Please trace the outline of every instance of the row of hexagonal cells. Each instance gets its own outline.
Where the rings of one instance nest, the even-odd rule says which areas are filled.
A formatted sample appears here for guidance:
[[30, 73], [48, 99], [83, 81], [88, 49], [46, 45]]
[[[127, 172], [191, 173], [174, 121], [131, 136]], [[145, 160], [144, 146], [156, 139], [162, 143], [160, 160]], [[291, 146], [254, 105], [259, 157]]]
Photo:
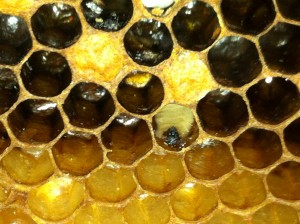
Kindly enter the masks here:
[[[218, 194], [223, 204], [233, 209], [246, 209], [258, 205], [266, 199], [267, 195], [262, 176], [246, 171], [242, 171], [230, 175], [221, 183], [218, 189], [194, 182], [188, 182], [172, 192], [170, 196], [162, 197], [151, 196], [146, 193], [135, 197], [125, 207], [123, 212], [126, 220], [130, 223], [167, 223], [170, 217], [169, 198], [171, 206], [178, 217], [185, 220], [197, 220], [211, 213], [218, 205]], [[116, 203], [124, 200], [131, 196], [137, 188], [136, 177], [139, 184], [143, 189], [156, 193], [165, 193], [173, 190], [185, 181], [185, 171], [181, 156], [167, 153], [161, 154], [152, 153], [138, 163], [134, 171], [129, 168], [123, 168], [117, 165], [108, 164], [94, 171], [85, 178], [86, 187], [92, 198], [104, 202]], [[28, 198], [28, 204], [33, 213], [42, 218], [49, 220], [59, 220], [70, 216], [83, 201], [86, 194], [85, 188], [82, 183], [67, 177], [53, 179], [30, 191]], [[58, 166], [62, 171], [75, 175], [84, 175], [90, 172], [102, 162], [102, 151], [96, 137], [87, 133], [68, 132], [52, 148], [54, 158]], [[191, 175], [197, 179], [204, 180], [214, 180], [230, 172], [234, 166], [234, 160], [226, 143], [211, 139], [192, 147], [184, 156], [185, 164]], [[261, 168], [275, 161], [281, 153], [281, 145], [277, 135], [270, 131], [255, 129], [249, 129], [240, 136], [233, 144], [235, 153], [242, 163], [250, 167]], [[20, 148], [14, 148], [2, 158], [2, 164], [12, 178], [23, 184], [35, 184], [43, 181], [53, 174], [54, 170], [48, 151], [41, 151], [37, 154]], [[299, 184], [300, 163], [289, 161], [279, 165], [267, 175], [268, 188], [275, 197], [288, 200], [300, 200], [300, 189], [294, 186]], [[296, 211], [289, 207], [279, 204], [270, 204], [255, 213], [254, 220], [261, 218], [259, 214], [263, 215], [270, 213], [267, 220], [278, 219], [290, 219], [297, 224], [298, 217]], [[107, 213], [118, 220], [122, 209], [100, 207], [95, 203], [81, 208], [76, 216], [77, 223], [85, 219], [87, 213], [96, 220], [101, 218]], [[134, 154], [120, 149], [120, 153], [115, 152], [109, 153], [109, 157], [119, 162], [123, 157], [131, 159], [144, 153], [140, 150]], [[138, 139], [144, 139], [143, 129], [135, 131], [137, 145], [149, 146], [150, 142], [140, 143]], [[132, 148], [132, 144], [128, 141], [133, 133], [127, 133], [126, 140], [117, 138], [119, 146], [126, 141], [127, 146]], [[223, 218], [242, 220], [239, 216], [231, 214], [219, 216]], [[118, 118], [130, 124], [133, 120], [123, 116]], [[8, 195], [0, 194], [0, 201], [6, 200]], [[5, 187], [0, 184], [0, 190], [9, 194], [8, 190], [4, 191]], [[55, 192], [55, 200], [52, 200], [51, 192]], [[286, 211], [292, 215], [287, 217], [282, 210]], [[117, 136], [123, 130], [118, 130]], [[253, 223], [262, 223], [258, 220]]]
[[[89, 203], [79, 208], [73, 217], [74, 224], [88, 223], [141, 224], [148, 223], [167, 224], [171, 216], [170, 206], [179, 218], [190, 221], [198, 220], [212, 212], [218, 205], [216, 190], [198, 183], [190, 182], [183, 185], [176, 190], [172, 192], [170, 196], [152, 196], [147, 193], [134, 196], [125, 206], [120, 208], [112, 207], [94, 202]], [[73, 181], [68, 178], [59, 178], [51, 181], [33, 190], [29, 193], [28, 202], [29, 207], [35, 214], [44, 219], [56, 221], [62, 219], [71, 215], [82, 202], [86, 193], [83, 184], [77, 181]], [[132, 172], [125, 169], [114, 167], [105, 167], [90, 175], [87, 181], [87, 187], [93, 197], [106, 202], [117, 202], [127, 197], [132, 194], [137, 186], [132, 176]], [[219, 195], [222, 202], [230, 207], [245, 209], [261, 203], [266, 197], [266, 193], [261, 180], [257, 175], [248, 172], [244, 172], [239, 174], [235, 174], [226, 179], [219, 189]], [[279, 203], [268, 203], [256, 211], [251, 217], [244, 217], [233, 213], [216, 211], [208, 221], [203, 223], [211, 224], [226, 223], [235, 223], [246, 224], [250, 222], [254, 224], [271, 223], [282, 224], [280, 223], [299, 224], [299, 219], [296, 210], [290, 206]], [[0, 209], [0, 221], [7, 223], [17, 217], [19, 221], [30, 224], [36, 223], [25, 213], [19, 209], [13, 208]], [[110, 188], [105, 188], [109, 182]], [[168, 174], [166, 182], [170, 180]], [[172, 179], [174, 183], [175, 177], [174, 175]], [[55, 196], [55, 200], [51, 199]]]
[[[268, 124], [279, 124], [297, 112], [300, 107], [300, 97], [298, 88], [292, 81], [281, 77], [269, 77], [259, 81], [248, 88], [246, 95], [253, 115], [260, 122]], [[8, 122], [12, 131], [19, 140], [26, 142], [48, 143], [56, 137], [65, 127], [56, 103], [42, 99], [29, 99], [20, 103], [8, 116]], [[202, 128], [209, 134], [222, 137], [232, 135], [248, 123], [249, 116], [247, 106], [243, 98], [232, 91], [224, 89], [217, 89], [209, 92], [198, 102], [197, 112]], [[90, 82], [81, 82], [74, 85], [62, 106], [72, 125], [83, 128], [94, 129], [106, 123], [115, 111], [115, 102], [107, 89], [100, 85]], [[119, 103], [129, 112], [141, 115], [152, 114], [164, 101], [164, 88], [162, 82], [157, 76], [144, 72], [134, 71], [126, 76], [118, 85], [116, 95]], [[193, 113], [190, 109], [174, 104], [163, 106], [153, 118], [153, 125], [158, 144], [176, 151], [191, 144], [198, 136], [198, 128]], [[49, 81], [49, 76], [42, 76], [37, 82], [38, 89], [26, 81], [29, 73], [33, 74], [35, 70], [42, 71], [41, 67], [50, 73], [64, 73], [66, 80], [70, 81], [70, 69], [66, 66], [66, 61], [55, 53], [41, 51], [33, 54], [29, 61], [42, 58], [50, 62], [53, 58], [57, 66], [43, 67], [38, 63], [26, 64], [22, 70], [22, 76], [25, 84], [41, 95], [51, 92], [61, 92], [55, 87], [63, 85], [55, 83], [61, 79]], [[19, 93], [19, 85], [12, 71], [6, 68], [0, 70], [1, 77], [0, 82], [1, 104], [5, 106], [1, 107], [1, 114], [6, 113], [17, 100]], [[127, 122], [131, 117], [122, 119], [116, 119], [112, 122], [111, 126], [130, 124], [135, 127], [144, 122], [138, 119]]]
[[[261, 63], [254, 43], [242, 37], [231, 36], [221, 38], [209, 52], [208, 58], [213, 74], [219, 83], [226, 86], [241, 86], [253, 80], [261, 71]], [[200, 1], [192, 1], [182, 8], [173, 19], [172, 26], [176, 39], [181, 47], [190, 50], [201, 51], [213, 44], [219, 36], [221, 30], [217, 15], [213, 8], [207, 3]], [[33, 32], [39, 42], [45, 45], [58, 49], [68, 47], [78, 40], [82, 32], [81, 22], [74, 8], [67, 4], [54, 3], [41, 6], [31, 18]], [[128, 54], [136, 63], [148, 66], [154, 66], [171, 56], [173, 48], [173, 41], [170, 33], [165, 24], [154, 19], [142, 19], [131, 26], [124, 36], [124, 47]], [[295, 25], [279, 22], [265, 34], [259, 37], [259, 41], [262, 52], [269, 67], [278, 71], [289, 74], [294, 74], [300, 71], [298, 60], [300, 28]], [[244, 9], [246, 3], [239, 3], [234, 0], [223, 0], [221, 6], [225, 22], [229, 28], [235, 31], [250, 34], [258, 34], [270, 26], [276, 15], [272, 1], [247, 1], [246, 9]], [[5, 14], [0, 14], [2, 31], [0, 35], [2, 53], [0, 59], [0, 64], [15, 65], [25, 56], [32, 46], [32, 41], [26, 23], [22, 18]], [[124, 27], [132, 17], [133, 7], [131, 0], [120, 0], [116, 3], [98, 4], [93, 1], [85, 0], [82, 4], [83, 13], [88, 22], [92, 27], [106, 31], [116, 31]], [[281, 0], [277, 0], [280, 7], [284, 13], [287, 6], [282, 5]], [[68, 80], [61, 86], [68, 85]], [[49, 94], [58, 94], [54, 92]]]

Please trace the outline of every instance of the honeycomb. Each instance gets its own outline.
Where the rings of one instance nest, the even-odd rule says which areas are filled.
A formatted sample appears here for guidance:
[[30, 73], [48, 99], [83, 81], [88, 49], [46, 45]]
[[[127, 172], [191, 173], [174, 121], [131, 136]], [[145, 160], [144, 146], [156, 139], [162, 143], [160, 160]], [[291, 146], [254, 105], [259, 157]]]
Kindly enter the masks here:
[[300, 204], [300, 2], [295, 0], [61, 0], [1, 0], [0, 8], [0, 224], [16, 223], [33, 224], [166, 224], [196, 223], [211, 224], [299, 224]]

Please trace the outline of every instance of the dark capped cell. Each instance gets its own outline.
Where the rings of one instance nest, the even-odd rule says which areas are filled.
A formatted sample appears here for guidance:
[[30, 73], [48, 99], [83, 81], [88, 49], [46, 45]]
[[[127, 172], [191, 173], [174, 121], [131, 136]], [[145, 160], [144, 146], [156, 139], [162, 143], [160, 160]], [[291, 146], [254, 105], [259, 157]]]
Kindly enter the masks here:
[[169, 104], [160, 109], [160, 110], [153, 118], [152, 122], [154, 133], [155, 138], [158, 144], [164, 148], [171, 151], [179, 151], [183, 148], [190, 146], [197, 138], [199, 134], [199, 130], [192, 111], [190, 108], [181, 105], [175, 104]]
[[16, 102], [19, 96], [19, 85], [17, 79], [14, 74], [10, 69], [4, 68], [0, 68], [0, 114], [2, 114], [9, 110], [14, 103]]
[[57, 143], [53, 146], [52, 151], [55, 161], [60, 170], [64, 172], [69, 173], [75, 175], [85, 175], [89, 173], [103, 162], [103, 153], [96, 136], [83, 132], [69, 131], [60, 138]]
[[273, 124], [278, 124], [282, 122], [297, 112], [300, 106], [300, 102], [299, 91], [296, 85], [289, 80], [281, 77], [268, 77], [268, 78], [261, 80], [256, 84], [249, 88], [247, 92], [247, 97], [249, 100], [251, 109], [254, 116], [257, 120], [264, 123]]
[[35, 95], [39, 96], [50, 97], [55, 96], [59, 94], [70, 84], [72, 77], [71, 71], [67, 61], [61, 54], [54, 52], [43, 51], [39, 51], [32, 54], [30, 58], [26, 61], [21, 70], [21, 77], [23, 81], [25, 88], [30, 92]]
[[8, 121], [10, 128], [14, 134], [20, 141], [30, 143], [47, 143], [51, 141], [57, 137], [64, 128], [63, 120], [62, 119], [56, 103], [46, 100], [32, 99], [22, 101], [16, 108], [8, 117]]
[[244, 165], [248, 167], [253, 168], [259, 169], [267, 167], [275, 162], [281, 157], [282, 153], [282, 148], [280, 140], [278, 135], [272, 131], [256, 128], [250, 128], [241, 134], [233, 143], [233, 148], [236, 156], [240, 161]]
[[41, 6], [34, 14], [31, 19], [31, 23], [33, 32], [39, 42], [47, 46], [60, 49], [68, 47], [74, 44], [78, 40], [82, 33], [82, 28], [80, 20], [76, 11], [73, 7], [67, 4], [59, 3], [49, 3]]
[[125, 114], [121, 114], [116, 117], [108, 127], [103, 131], [101, 135], [102, 141], [105, 147], [109, 149], [109, 151], [106, 156], [112, 161], [123, 164], [130, 165], [142, 157], [148, 152], [152, 149], [152, 137], [149, 128], [147, 124], [144, 120]]
[[10, 147], [11, 142], [10, 138], [3, 124], [0, 121], [0, 156], [9, 145]]
[[242, 33], [256, 35], [263, 31], [272, 24], [275, 18], [276, 14], [274, 6], [272, 0], [222, 0], [221, 5], [221, 9], [225, 23], [231, 30]]
[[202, 126], [205, 131], [212, 135], [224, 137], [224, 136], [228, 136], [236, 132], [241, 127], [246, 125], [249, 118], [246, 104], [241, 96], [228, 90], [221, 89], [217, 89], [208, 93], [204, 98], [200, 100], [197, 106], [197, 113], [199, 117]]
[[264, 35], [259, 38], [259, 42], [261, 47], [262, 53], [268, 66], [273, 70], [283, 73], [288, 74], [295, 74], [300, 72], [300, 27], [295, 25], [279, 22], [270, 30]]
[[28, 27], [24, 19], [20, 17], [12, 15], [0, 13], [0, 64], [11, 65], [15, 65], [19, 63], [29, 51], [32, 47], [32, 40], [29, 32]]
[[300, 1], [298, 0], [276, 0], [277, 4], [278, 7], [281, 14], [285, 17], [289, 19], [300, 21]]
[[121, 29], [127, 25], [133, 14], [133, 4], [131, 0], [82, 0], [81, 7], [86, 20], [92, 28], [99, 29], [105, 31], [117, 31]]
[[204, 2], [195, 0], [189, 3], [182, 8], [173, 19], [172, 24], [172, 28], [175, 36], [180, 46], [186, 49], [196, 51], [201, 51], [205, 49], [211, 45], [218, 37], [221, 31], [221, 30], [217, 15], [213, 8], [208, 4]]
[[288, 150], [293, 154], [296, 156], [300, 157], [300, 118], [298, 118], [288, 125], [284, 130], [284, 140]]
[[121, 82], [118, 87], [117, 94], [117, 98], [121, 105], [130, 112], [140, 114], [148, 114], [154, 112], [161, 104], [164, 98], [164, 89], [161, 80], [157, 76], [144, 72], [135, 71], [126, 76]]
[[63, 107], [72, 125], [84, 128], [96, 128], [104, 124], [113, 114], [115, 110], [115, 106], [111, 95], [106, 88], [102, 86], [95, 83], [89, 82], [82, 82], [73, 87], [63, 105]]
[[242, 37], [233, 36], [229, 36], [221, 39], [209, 50], [208, 56], [208, 60], [211, 70], [212, 74], [218, 83], [225, 86], [236, 87], [240, 87], [250, 82], [257, 77], [260, 73], [262, 69], [262, 65], [259, 58], [258, 52], [254, 43]]
[[173, 48], [173, 42], [169, 31], [165, 24], [153, 19], [142, 19], [135, 23], [126, 33], [124, 37], [124, 46], [128, 54], [132, 59], [132, 60], [141, 65], [150, 66], [154, 66], [169, 58], [171, 55]]

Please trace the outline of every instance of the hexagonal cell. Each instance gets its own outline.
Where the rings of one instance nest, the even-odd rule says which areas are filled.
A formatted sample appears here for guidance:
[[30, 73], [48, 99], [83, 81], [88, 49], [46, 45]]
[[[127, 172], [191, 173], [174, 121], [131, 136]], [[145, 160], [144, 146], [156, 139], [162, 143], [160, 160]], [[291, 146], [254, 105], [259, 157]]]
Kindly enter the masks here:
[[288, 125], [284, 130], [284, 140], [288, 150], [294, 155], [300, 157], [300, 138], [299, 140], [300, 132], [300, 118], [298, 118]]
[[247, 97], [250, 102], [250, 107], [255, 118], [259, 121], [263, 123], [272, 124], [278, 124], [282, 122], [291, 116], [299, 110], [300, 106], [300, 96], [299, 91], [296, 85], [289, 80], [281, 77], [268, 77], [268, 78], [261, 80], [256, 84], [249, 88], [247, 92]]
[[99, 1], [91, 0], [83, 0], [81, 3], [81, 8], [86, 20], [93, 28], [105, 31], [117, 31], [125, 27], [131, 18], [133, 14], [133, 4], [131, 0], [116, 0], [112, 1], [106, 0]]
[[49, 178], [54, 172], [54, 168], [48, 152], [43, 150], [39, 151], [31, 152], [28, 150], [20, 148], [13, 148], [9, 153], [4, 156], [1, 161], [3, 166], [12, 178], [18, 182], [24, 184], [37, 184]]
[[207, 95], [198, 102], [197, 109], [197, 113], [199, 117], [202, 126], [205, 131], [212, 135], [219, 136], [228, 136], [234, 133], [239, 130], [239, 128], [246, 125], [249, 118], [246, 104], [241, 96], [235, 93], [228, 90], [221, 89], [217, 89], [208, 93]]
[[10, 138], [3, 124], [0, 121], [0, 156], [9, 145], [10, 147], [11, 142]]
[[28, 199], [28, 205], [32, 212], [36, 215], [44, 219], [53, 221], [57, 221], [65, 218], [71, 215], [79, 206], [83, 202], [85, 195], [84, 186], [80, 183], [69, 178], [56, 178], [38, 187], [34, 188], [29, 192]]
[[245, 209], [255, 206], [263, 202], [266, 198], [266, 191], [261, 177], [248, 171], [243, 171], [238, 173], [235, 173], [228, 178], [220, 185], [219, 190], [219, 196], [222, 202], [230, 208]]
[[238, 137], [233, 143], [233, 148], [236, 156], [242, 164], [248, 167], [253, 168], [259, 169], [267, 167], [275, 162], [281, 157], [282, 153], [282, 148], [281, 143], [279, 137], [275, 132], [267, 130], [255, 128], [249, 128]]
[[258, 52], [254, 43], [242, 37], [234, 36], [227, 36], [219, 40], [209, 51], [208, 56], [208, 60], [211, 70], [213, 76], [217, 82], [224, 86], [235, 87], [240, 87], [250, 82], [257, 77], [260, 73], [262, 69], [262, 65], [259, 58]]
[[168, 104], [161, 109], [153, 118], [153, 126], [156, 142], [161, 146], [171, 151], [179, 151], [183, 148], [187, 147], [195, 141], [199, 134], [199, 130], [192, 111], [190, 108], [175, 104]]
[[74, 86], [70, 92], [63, 105], [64, 110], [69, 118], [71, 124], [79, 127], [93, 129], [91, 128], [96, 128], [104, 124], [113, 114], [115, 110], [114, 102], [112, 97], [108, 90], [102, 86], [95, 83], [89, 82], [81, 82]]
[[91, 134], [80, 132], [69, 131], [60, 138], [57, 143], [53, 146], [52, 150], [53, 156], [58, 167], [58, 168], [64, 172], [75, 175], [86, 175], [102, 163], [103, 159], [103, 154], [101, 146], [99, 145], [97, 137]]
[[267, 179], [268, 186], [270, 191], [275, 197], [284, 199], [289, 200], [299, 200], [300, 198], [300, 163], [293, 161], [289, 161], [283, 163], [279, 165], [268, 174]]
[[72, 78], [72, 74], [69, 66], [67, 61], [64, 56], [60, 54], [55, 52], [43, 51], [34, 52], [22, 67], [21, 76], [25, 88], [31, 93], [38, 96], [50, 97], [55, 96], [61, 93], [70, 83]]
[[19, 63], [29, 51], [32, 47], [32, 40], [29, 32], [28, 27], [24, 19], [20, 17], [12, 15], [0, 13], [0, 64], [11, 65], [15, 65]]
[[183, 148], [187, 147], [193, 143], [197, 138], [199, 134], [199, 130], [196, 122], [194, 116], [193, 112], [190, 108], [175, 104], [168, 104], [161, 109], [153, 118], [153, 126], [155, 138], [158, 144], [163, 147], [171, 151], [179, 151]]
[[22, 101], [16, 108], [8, 117], [8, 122], [11, 130], [18, 139], [23, 142], [32, 143], [47, 143], [51, 141], [57, 137], [64, 128], [64, 124], [59, 111], [56, 103], [47, 100], [33, 99]]
[[201, 51], [213, 44], [213, 43], [218, 37], [221, 31], [221, 30], [217, 15], [213, 8], [208, 4], [204, 2], [195, 0], [190, 2], [182, 8], [181, 8], [177, 14], [173, 19], [172, 24], [172, 28], [175, 36], [180, 46], [186, 49], [196, 51]]
[[36, 223], [30, 216], [20, 209], [18, 208], [8, 207], [10, 208], [5, 208], [1, 210], [0, 211], [0, 223], [4, 223], [2, 224], [9, 223], [21, 223], [32, 224], [36, 224]]
[[267, 205], [266, 205], [255, 212], [252, 217], [251, 223], [256, 224], [270, 224], [268, 223], [277, 224], [287, 223], [292, 224], [299, 224], [299, 218], [296, 210], [293, 208], [289, 206], [277, 203], [272, 203]]
[[199, 129], [195, 120], [193, 112], [190, 108], [175, 104], [168, 104], [161, 109], [153, 118], [152, 121], [154, 132], [155, 138], [158, 144], [163, 147], [171, 151], [179, 151], [183, 148], [187, 147], [195, 141], [199, 135]]
[[218, 204], [218, 200], [217, 195], [214, 189], [207, 187], [203, 185], [192, 183], [188, 183], [183, 186], [172, 193], [170, 202], [176, 216], [182, 219], [190, 221], [195, 221], [207, 215], [211, 212], [216, 208]]
[[232, 213], [224, 212], [217, 211], [212, 217], [206, 224], [248, 224], [250, 223], [243, 218], [243, 217]]
[[262, 53], [267, 64], [270, 68], [276, 71], [287, 74], [295, 74], [300, 72], [300, 27], [295, 25], [279, 22], [270, 30], [264, 35], [259, 38], [259, 42], [261, 47]]
[[0, 114], [2, 114], [9, 110], [12, 106], [17, 100], [19, 96], [19, 85], [17, 79], [12, 70], [5, 68], [0, 68], [0, 106], [1, 104], [0, 110]]
[[146, 19], [144, 18], [133, 24], [131, 28], [127, 31], [124, 37], [124, 46], [128, 55], [132, 58], [133, 61], [141, 65], [149, 66], [153, 66], [157, 65], [170, 57], [173, 49], [173, 43], [171, 35], [168, 29], [165, 24], [153, 19]]
[[169, 221], [171, 216], [167, 198], [152, 196], [151, 196], [147, 194], [142, 194], [130, 201], [126, 206], [124, 210], [124, 216], [127, 223], [136, 224], [154, 223], [157, 224], [167, 224]]
[[97, 203], [93, 203], [81, 207], [78, 212], [75, 216], [74, 220], [74, 224], [84, 224], [82, 223], [90, 224], [94, 223], [109, 224], [125, 224], [125, 222], [121, 212], [118, 208], [114, 207], [110, 207], [96, 204]]
[[202, 143], [196, 145], [190, 150], [185, 154], [185, 162], [188, 170], [192, 176], [198, 179], [213, 180], [218, 178], [228, 173], [233, 169], [234, 165], [234, 160], [232, 156], [229, 148], [227, 144], [223, 142], [216, 140], [212, 139], [208, 139]]
[[68, 47], [74, 44], [78, 40], [82, 33], [82, 28], [80, 20], [76, 11], [73, 7], [67, 4], [59, 3], [51, 3], [42, 5], [34, 14], [31, 18], [31, 24], [33, 32], [36, 38], [40, 43], [50, 47], [56, 48], [60, 49]]
[[184, 181], [185, 177], [185, 171], [181, 159], [181, 157], [171, 154], [160, 155], [156, 154], [152, 154], [144, 159], [137, 165], [136, 170], [136, 174], [139, 182], [142, 187], [147, 190], [158, 193], [163, 193], [168, 192], [176, 188], [180, 184]]
[[135, 181], [133, 172], [131, 170], [123, 168], [116, 166], [106, 166], [89, 175], [87, 182], [87, 187], [92, 197], [98, 200], [105, 202], [118, 202], [123, 200], [129, 197], [135, 190], [137, 186]]
[[222, 0], [221, 5], [221, 9], [225, 23], [231, 30], [245, 34], [251, 34], [256, 35], [263, 31], [268, 27], [269, 27], [275, 18], [276, 14], [272, 0]]
[[276, 0], [277, 5], [281, 14], [285, 17], [289, 19], [300, 21], [300, 12], [299, 10], [300, 6], [300, 2], [297, 0]]
[[134, 71], [126, 76], [120, 83], [117, 90], [117, 98], [120, 103], [124, 108], [130, 112], [138, 114], [148, 114], [154, 112], [161, 104], [164, 98], [164, 89], [161, 80], [156, 76], [146, 72]]
[[152, 149], [152, 137], [149, 128], [147, 124], [144, 120], [125, 114], [121, 114], [112, 121], [112, 123], [101, 133], [102, 141], [105, 146], [109, 151], [106, 156], [112, 161], [123, 164], [130, 165], [142, 157], [148, 152]]

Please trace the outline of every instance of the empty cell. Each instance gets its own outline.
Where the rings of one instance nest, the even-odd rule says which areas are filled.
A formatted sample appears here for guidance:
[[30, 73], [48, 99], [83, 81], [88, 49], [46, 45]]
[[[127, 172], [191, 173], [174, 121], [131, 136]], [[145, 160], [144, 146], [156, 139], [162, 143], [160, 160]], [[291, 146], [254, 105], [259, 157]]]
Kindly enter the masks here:
[[80, 20], [76, 11], [73, 7], [67, 4], [61, 3], [51, 3], [43, 5], [39, 8], [37, 10], [31, 18], [31, 24], [33, 32], [37, 40], [42, 44], [51, 47], [61, 49], [66, 48], [74, 44], [78, 40], [82, 33], [82, 28]]
[[8, 122], [11, 130], [18, 139], [23, 142], [32, 143], [47, 143], [51, 141], [57, 137], [64, 128], [64, 124], [56, 103], [47, 100], [33, 99], [22, 101], [16, 108], [8, 117]]
[[126, 33], [124, 37], [124, 46], [127, 53], [132, 60], [138, 64], [152, 67], [153, 66], [157, 65], [170, 57], [173, 49], [173, 43], [171, 35], [168, 29], [165, 24], [161, 22], [154, 19], [146, 19], [144, 18], [133, 24], [130, 28]]
[[146, 72], [134, 71], [126, 76], [120, 83], [117, 90], [117, 98], [120, 103], [124, 108], [130, 112], [138, 114], [148, 114], [154, 112], [161, 104], [164, 98], [164, 89], [161, 80], [157, 76], [150, 74]]
[[250, 82], [256, 78], [260, 74], [262, 69], [262, 65], [259, 58], [258, 52], [254, 43], [242, 37], [234, 36], [228, 36], [221, 39], [209, 50], [208, 57], [208, 61], [210, 66], [211, 72], [213, 76], [217, 82], [224, 86], [235, 87], [240, 87]]
[[81, 8], [85, 18], [89, 25], [96, 29], [97, 29], [109, 32], [112, 31], [117, 31], [125, 27], [130, 20], [133, 14], [133, 4], [131, 0], [104, 0], [100, 1], [90, 0], [83, 0], [81, 4]]
[[294, 83], [287, 79], [280, 77], [269, 77], [262, 80], [250, 87], [246, 93], [248, 99], [250, 103], [250, 107], [255, 118], [259, 121], [263, 123], [272, 124], [278, 124], [282, 122], [291, 116], [299, 110], [300, 104], [300, 98], [299, 91], [297, 87]]
[[249, 128], [238, 137], [233, 143], [233, 148], [236, 156], [240, 161], [244, 165], [251, 168], [258, 168], [256, 169], [264, 168], [274, 163], [281, 157], [282, 153], [282, 148], [280, 140], [278, 135], [271, 131], [263, 129], [253, 128]]
[[281, 22], [279, 22], [274, 26], [266, 33], [259, 38], [259, 43], [261, 48], [262, 54], [265, 60], [268, 67], [275, 71], [283, 73], [292, 75], [300, 72], [300, 28], [299, 26]]
[[58, 168], [64, 172], [75, 175], [85, 175], [89, 173], [103, 162], [103, 152], [101, 146], [99, 145], [97, 137], [91, 134], [85, 133], [83, 132], [69, 131], [62, 136], [52, 148], [52, 153]]
[[256, 35], [262, 32], [270, 26], [274, 20], [276, 14], [274, 6], [272, 0], [222, 0], [221, 5], [221, 9], [225, 23], [230, 29], [234, 31], [239, 33]]
[[172, 21], [172, 28], [175, 36], [180, 46], [186, 49], [196, 51], [201, 51], [212, 45], [219, 35], [221, 31], [221, 29], [216, 12], [209, 4], [202, 1], [195, 1], [190, 2], [182, 8], [179, 11], [175, 16]]
[[192, 176], [198, 179], [213, 180], [218, 178], [228, 173], [233, 169], [234, 165], [234, 160], [231, 154], [229, 147], [226, 143], [216, 140], [212, 139], [208, 139], [201, 143], [193, 146], [191, 150], [187, 151], [185, 155], [185, 162], [188, 170]]
[[109, 149], [107, 156], [110, 160], [118, 163], [130, 165], [142, 157], [148, 152], [152, 149], [152, 137], [149, 128], [147, 124], [144, 120], [137, 118], [127, 114], [121, 114], [115, 118], [107, 128], [103, 131], [101, 135], [102, 141], [105, 147]]
[[111, 95], [107, 89], [102, 86], [95, 83], [89, 82], [81, 82], [74, 86], [70, 92], [63, 105], [64, 110], [69, 118], [71, 124], [79, 127], [91, 129], [96, 128], [104, 124], [113, 114], [115, 110], [114, 102]]
[[270, 172], [267, 177], [267, 183], [270, 191], [275, 197], [288, 200], [299, 200], [300, 198], [300, 163], [293, 161], [288, 161], [279, 165]]
[[219, 136], [228, 136], [234, 133], [239, 130], [239, 128], [246, 125], [249, 118], [246, 104], [241, 96], [235, 93], [228, 90], [221, 89], [217, 89], [210, 92], [203, 98], [198, 102], [197, 109], [197, 113], [199, 117], [202, 126], [205, 131], [212, 135]]
[[55, 52], [43, 51], [37, 51], [31, 55], [29, 59], [23, 64], [21, 71], [21, 76], [24, 85], [27, 90], [31, 93], [38, 96], [49, 97], [55, 96], [60, 94], [70, 83], [72, 79], [72, 74], [69, 66], [67, 61], [64, 56], [60, 54]]

